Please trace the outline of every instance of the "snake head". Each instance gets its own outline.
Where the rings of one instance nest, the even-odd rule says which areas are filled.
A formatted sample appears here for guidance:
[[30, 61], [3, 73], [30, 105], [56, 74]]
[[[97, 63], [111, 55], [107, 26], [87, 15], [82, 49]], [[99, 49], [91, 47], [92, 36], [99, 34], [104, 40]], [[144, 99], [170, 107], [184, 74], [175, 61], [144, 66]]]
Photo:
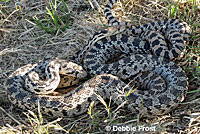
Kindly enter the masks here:
[[61, 60], [59, 61], [61, 66], [60, 65], [60, 69], [59, 73], [65, 75], [71, 76], [77, 78], [83, 78], [87, 76], [87, 72], [83, 69], [83, 67], [75, 63], [66, 61], [67, 60]]

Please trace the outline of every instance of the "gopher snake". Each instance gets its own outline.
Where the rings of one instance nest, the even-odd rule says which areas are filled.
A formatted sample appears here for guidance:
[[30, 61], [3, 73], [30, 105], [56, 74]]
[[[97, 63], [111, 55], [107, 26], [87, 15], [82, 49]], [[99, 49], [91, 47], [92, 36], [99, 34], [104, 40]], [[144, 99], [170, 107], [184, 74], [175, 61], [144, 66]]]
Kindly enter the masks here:
[[[87, 45], [74, 56], [73, 60], [78, 63], [82, 63], [86, 73], [82, 67], [74, 63], [58, 59], [45, 61], [39, 64], [27, 65], [18, 69], [8, 78], [7, 83], [8, 96], [11, 102], [22, 108], [35, 109], [39, 101], [43, 112], [51, 116], [75, 116], [80, 114], [86, 112], [91, 102], [99, 103], [97, 95], [98, 94], [105, 99], [111, 96], [114, 101], [118, 105], [125, 101], [127, 101], [128, 106], [132, 112], [136, 112], [141, 114], [144, 116], [161, 115], [166, 113], [177, 107], [178, 103], [183, 101], [187, 88], [187, 78], [182, 69], [170, 60], [173, 60], [180, 57], [180, 53], [184, 48], [184, 40], [189, 40], [190, 30], [186, 23], [175, 19], [167, 19], [163, 21], [157, 21], [139, 26], [136, 27], [132, 26], [122, 30], [122, 32], [107, 36], [108, 31], [102, 31], [98, 32], [89, 40]], [[80, 77], [85, 77], [87, 72], [92, 78], [68, 93], [60, 96], [52, 96], [45, 93], [43, 94], [46, 90], [49, 93], [55, 90], [59, 84], [58, 74], [63, 72], [64, 76], [69, 72], [70, 77]], [[105, 15], [111, 25], [122, 24], [115, 20], [110, 11], [115, 0], [108, 0], [105, 10]], [[124, 82], [130, 81], [139, 88], [143, 90], [137, 90], [125, 97], [125, 93], [130, 91], [133, 88]], [[118, 60], [111, 63], [107, 61], [119, 55], [121, 55]]]

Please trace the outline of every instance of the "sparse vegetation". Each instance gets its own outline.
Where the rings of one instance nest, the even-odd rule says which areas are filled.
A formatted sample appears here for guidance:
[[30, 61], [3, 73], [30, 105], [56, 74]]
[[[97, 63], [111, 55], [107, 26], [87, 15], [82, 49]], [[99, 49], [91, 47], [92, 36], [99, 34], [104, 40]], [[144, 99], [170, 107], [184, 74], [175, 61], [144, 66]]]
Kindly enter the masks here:
[[[184, 57], [178, 64], [185, 70], [188, 77], [189, 84], [189, 88], [187, 96], [182, 104], [170, 113], [163, 116], [159, 116], [151, 119], [147, 118], [140, 118], [126, 109], [123, 104], [119, 106], [113, 105], [111, 100], [102, 100], [100, 105], [91, 104], [88, 112], [81, 116], [72, 118], [68, 117], [60, 118], [53, 120], [46, 116], [38, 110], [39, 113], [34, 113], [30, 111], [26, 112], [12, 105], [6, 97], [6, 88], [4, 84], [10, 72], [18, 68], [23, 65], [35, 62], [44, 58], [53, 57], [67, 58], [87, 42], [94, 32], [103, 29], [107, 23], [104, 17], [102, 10], [105, 4], [105, 0], [95, 0], [87, 1], [77, 0], [75, 1], [71, 0], [64, 2], [64, 0], [58, 1], [49, 0], [41, 1], [40, 0], [26, 1], [18, 0], [20, 1], [0, 0], [0, 78], [0, 94], [1, 98], [0, 105], [2, 107], [0, 110], [0, 133], [39, 133], [37, 134], [46, 133], [105, 133], [105, 127], [110, 126], [114, 124], [132, 126], [132, 127], [144, 125], [147, 126], [155, 126], [156, 130], [151, 133], [200, 133], [199, 125], [200, 111], [199, 99], [200, 85], [200, 8], [200, 0], [146, 0], [142, 1], [138, 0], [122, 0], [115, 4], [113, 11], [115, 17], [121, 21], [127, 21], [135, 25], [143, 24], [155, 20], [167, 18], [177, 18], [187, 22], [190, 26], [192, 30], [192, 36], [190, 42], [187, 43], [187, 50]], [[97, 10], [98, 4], [100, 9]]]
[[[59, 6], [57, 8], [57, 0], [54, 0], [54, 2], [51, 0], [49, 0], [50, 10], [47, 6], [46, 8], [47, 12], [42, 14], [44, 16], [44, 20], [42, 22], [37, 16], [33, 16], [33, 18], [38, 26], [47, 32], [47, 33], [54, 34], [60, 29], [61, 31], [65, 31], [66, 29], [69, 25], [71, 20], [69, 11], [67, 5], [64, 0], [61, 0], [61, 1], [63, 5], [64, 9], [63, 8]], [[64, 14], [60, 16], [59, 13], [60, 13]], [[42, 19], [41, 16], [40, 18]]]

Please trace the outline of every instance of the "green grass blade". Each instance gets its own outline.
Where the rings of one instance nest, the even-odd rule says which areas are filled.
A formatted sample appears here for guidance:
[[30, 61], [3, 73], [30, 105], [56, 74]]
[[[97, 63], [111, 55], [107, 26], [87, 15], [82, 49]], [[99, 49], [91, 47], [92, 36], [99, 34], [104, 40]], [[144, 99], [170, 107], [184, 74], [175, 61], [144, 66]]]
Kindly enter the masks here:
[[70, 22], [70, 20], [68, 21], [67, 22], [64, 27], [61, 28], [62, 31], [65, 31], [68, 26], [69, 26]]
[[47, 27], [39, 20], [35, 17], [33, 17], [34, 20], [39, 27], [44, 30], [48, 33], [53, 34], [54, 32], [55, 31], [51, 28]]
[[56, 12], [57, 6], [57, 0], [55, 0], [54, 9], [55, 13]]
[[49, 0], [49, 4], [51, 9], [52, 12], [53, 10], [52, 1], [50, 0]]
[[42, 125], [43, 124], [43, 120], [42, 115], [40, 108], [40, 104], [38, 100], [38, 113], [39, 121]]
[[67, 5], [64, 0], [61, 0], [67, 14], [68, 12], [69, 14], [69, 11]]
[[55, 10], [55, 16], [48, 8], [47, 6], [46, 9], [48, 12], [48, 13], [51, 17], [56, 27], [56, 30], [58, 30], [58, 23], [57, 12]]

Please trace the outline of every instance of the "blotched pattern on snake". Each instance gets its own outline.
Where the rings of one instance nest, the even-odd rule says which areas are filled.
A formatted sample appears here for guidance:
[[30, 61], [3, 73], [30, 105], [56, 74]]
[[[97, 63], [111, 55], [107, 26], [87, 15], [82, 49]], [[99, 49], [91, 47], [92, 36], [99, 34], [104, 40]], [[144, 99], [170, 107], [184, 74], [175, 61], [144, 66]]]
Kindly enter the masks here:
[[[110, 32], [106, 30], [95, 33], [93, 37], [89, 39], [88, 44], [79, 51], [76, 54], [72, 59], [75, 63], [64, 60], [56, 59], [49, 59], [37, 64], [23, 66], [12, 73], [6, 83], [9, 97], [11, 102], [24, 109], [36, 109], [39, 100], [42, 112], [52, 116], [73, 116], [81, 114], [87, 111], [89, 106], [92, 101], [99, 103], [97, 95], [98, 94], [105, 99], [111, 96], [114, 102], [119, 105], [125, 101], [128, 107], [133, 112], [139, 113], [143, 116], [161, 115], [166, 113], [177, 107], [178, 103], [182, 102], [185, 96], [187, 89], [187, 78], [183, 70], [172, 61], [180, 57], [181, 53], [185, 48], [184, 42], [189, 40], [190, 32], [190, 28], [186, 23], [176, 19], [168, 19], [161, 21], [157, 21], [139, 26], [135, 27], [131, 26], [127, 23], [120, 23], [111, 15], [111, 8], [115, 1], [116, 0], [108, 0], [104, 12], [109, 24], [114, 25], [127, 25], [127, 28], [118, 28], [117, 32], [110, 34]], [[67, 83], [66, 85], [72, 85], [77, 83], [77, 79], [86, 77], [87, 72], [92, 78], [68, 93], [60, 96], [52, 96], [48, 94], [52, 92], [59, 86], [61, 87]], [[128, 93], [132, 88], [131, 84], [139, 88], [127, 96], [124, 93]], [[71, 82], [65, 82], [66, 78]], [[129, 81], [131, 85], [127, 84]]]

